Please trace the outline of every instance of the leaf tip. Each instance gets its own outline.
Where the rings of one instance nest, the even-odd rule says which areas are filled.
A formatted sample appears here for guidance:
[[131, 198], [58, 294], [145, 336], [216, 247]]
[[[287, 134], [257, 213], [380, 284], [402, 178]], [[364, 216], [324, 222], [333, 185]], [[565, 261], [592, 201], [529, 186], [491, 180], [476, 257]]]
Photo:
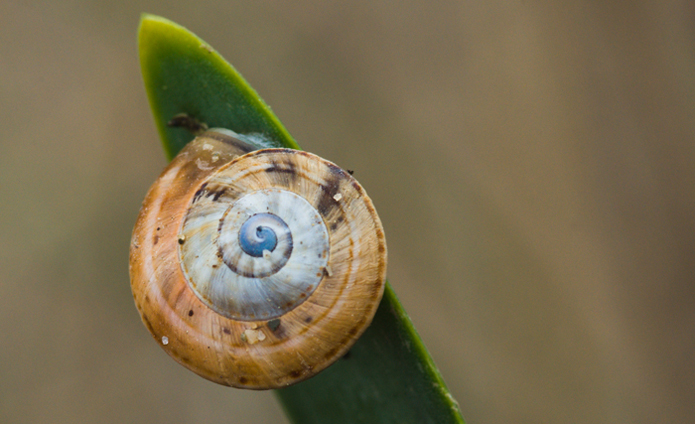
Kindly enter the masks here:
[[159, 18], [161, 19], [159, 16], [143, 12], [140, 16], [140, 20], [138, 28], [138, 41], [141, 43], [143, 39], [144, 35], [147, 31], [148, 27], [155, 21]]
[[142, 12], [140, 15], [140, 22], [141, 24], [146, 21], [156, 21], [171, 22], [168, 20], [158, 15], [152, 14], [146, 12]]
[[139, 32], [142, 32], [143, 27], [146, 26], [153, 21], [164, 19], [160, 17], [160, 16], [144, 12], [140, 13]]
[[172, 21], [158, 15], [143, 12], [140, 16], [139, 31], [140, 37], [146, 31], [158, 26], [163, 29], [168, 27], [169, 28], [178, 28], [176, 29], [184, 28]]

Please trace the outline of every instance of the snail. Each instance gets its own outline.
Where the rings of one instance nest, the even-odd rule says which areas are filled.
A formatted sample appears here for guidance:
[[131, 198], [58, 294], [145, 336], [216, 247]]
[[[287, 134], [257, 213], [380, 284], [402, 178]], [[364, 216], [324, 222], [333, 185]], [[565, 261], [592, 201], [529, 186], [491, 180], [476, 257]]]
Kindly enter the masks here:
[[312, 377], [344, 355], [370, 324], [384, 291], [387, 256], [383, 228], [371, 200], [362, 187], [350, 174], [328, 161], [306, 152], [274, 148], [257, 150], [245, 137], [225, 129], [214, 128], [201, 133], [171, 162], [147, 193], [133, 231], [130, 250], [130, 278], [134, 300], [142, 320], [159, 345], [178, 362], [203, 377], [224, 385], [257, 390], [284, 387]]

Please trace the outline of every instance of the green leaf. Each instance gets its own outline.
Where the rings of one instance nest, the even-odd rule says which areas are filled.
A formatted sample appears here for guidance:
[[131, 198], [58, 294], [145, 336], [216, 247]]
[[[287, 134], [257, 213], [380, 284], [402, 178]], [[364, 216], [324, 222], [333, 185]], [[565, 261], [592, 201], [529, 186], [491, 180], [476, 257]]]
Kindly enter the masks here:
[[[346, 356], [315, 377], [290, 387], [275, 391], [289, 417], [296, 423], [463, 423], [458, 406], [448, 391], [436, 367], [389, 284], [372, 324]], [[268, 107], [230, 64], [202, 40], [181, 26], [157, 16], [142, 15], [139, 33], [139, 46], [142, 71], [154, 118], [168, 156], [172, 158], [193, 136], [187, 129], [167, 127], [167, 122], [175, 116], [183, 113], [211, 127], [224, 127], [241, 134], [262, 133], [274, 146], [299, 149], [297, 145]]]

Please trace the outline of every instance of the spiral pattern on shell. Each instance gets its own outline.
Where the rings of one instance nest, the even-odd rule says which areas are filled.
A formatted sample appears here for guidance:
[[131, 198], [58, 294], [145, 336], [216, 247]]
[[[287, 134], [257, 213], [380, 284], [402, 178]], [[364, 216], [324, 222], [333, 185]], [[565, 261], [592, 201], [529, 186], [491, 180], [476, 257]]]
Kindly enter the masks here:
[[347, 173], [335, 165], [312, 154], [288, 149], [254, 150], [229, 131], [213, 129], [198, 137], [179, 154], [150, 189], [135, 227], [131, 245], [131, 283], [136, 305], [147, 328], [173, 358], [202, 376], [222, 384], [257, 389], [280, 387], [306, 379], [331, 364], [348, 350], [371, 321], [383, 293], [386, 268], [386, 246], [381, 223], [365, 190]]

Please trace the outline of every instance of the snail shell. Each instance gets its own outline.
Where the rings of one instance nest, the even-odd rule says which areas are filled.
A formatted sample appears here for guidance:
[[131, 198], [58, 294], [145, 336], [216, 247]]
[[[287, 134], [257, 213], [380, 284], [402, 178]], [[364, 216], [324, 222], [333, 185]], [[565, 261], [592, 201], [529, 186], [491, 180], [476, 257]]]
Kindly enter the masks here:
[[357, 181], [337, 166], [310, 153], [286, 149], [256, 150], [231, 131], [213, 128], [197, 137], [172, 161], [148, 192], [133, 232], [130, 253], [130, 279], [135, 302], [144, 323], [163, 349], [180, 363], [207, 379], [229, 386], [256, 389], [279, 388], [313, 376], [342, 356], [370, 324], [383, 293], [386, 268], [386, 246], [382, 226], [369, 197]]

